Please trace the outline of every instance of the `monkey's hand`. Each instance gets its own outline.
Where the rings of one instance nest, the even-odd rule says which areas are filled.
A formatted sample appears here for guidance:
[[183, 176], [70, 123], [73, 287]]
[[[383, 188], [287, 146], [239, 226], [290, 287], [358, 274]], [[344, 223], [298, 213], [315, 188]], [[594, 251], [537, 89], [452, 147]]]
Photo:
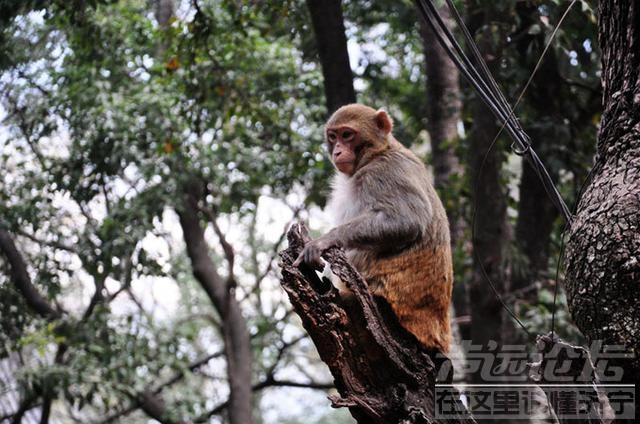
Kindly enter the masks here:
[[327, 237], [326, 235], [308, 242], [296, 260], [293, 265], [297, 267], [303, 262], [317, 270], [323, 269], [324, 265], [321, 259], [322, 254], [331, 247], [339, 245], [333, 238]]

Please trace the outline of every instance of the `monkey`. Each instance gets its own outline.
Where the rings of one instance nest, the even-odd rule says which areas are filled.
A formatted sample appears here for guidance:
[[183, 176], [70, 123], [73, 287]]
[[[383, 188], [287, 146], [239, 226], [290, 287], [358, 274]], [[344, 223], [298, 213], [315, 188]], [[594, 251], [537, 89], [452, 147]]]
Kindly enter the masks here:
[[453, 277], [448, 220], [443, 206], [432, 184], [424, 163], [410, 150], [402, 145], [392, 134], [393, 122], [384, 109], [377, 110], [361, 104], [349, 104], [335, 111], [325, 125], [325, 143], [332, 162], [337, 171], [332, 182], [332, 191], [327, 206], [334, 218], [336, 225], [329, 232], [307, 243], [294, 264], [298, 265], [303, 262], [318, 269], [322, 268], [321, 255], [328, 249], [335, 246], [344, 248], [349, 261], [365, 280], [372, 294], [385, 300], [397, 318], [400, 325], [417, 339], [427, 350], [444, 353], [448, 351], [451, 338], [449, 314]]

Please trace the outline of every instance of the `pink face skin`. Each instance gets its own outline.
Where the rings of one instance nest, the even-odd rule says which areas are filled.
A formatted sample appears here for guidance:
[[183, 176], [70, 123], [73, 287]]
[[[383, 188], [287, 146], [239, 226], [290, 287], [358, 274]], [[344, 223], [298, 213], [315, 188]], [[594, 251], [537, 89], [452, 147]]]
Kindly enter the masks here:
[[356, 159], [355, 149], [360, 143], [359, 133], [352, 128], [347, 126], [341, 126], [327, 129], [327, 138], [332, 154], [332, 162], [339, 171], [350, 176], [355, 172]]

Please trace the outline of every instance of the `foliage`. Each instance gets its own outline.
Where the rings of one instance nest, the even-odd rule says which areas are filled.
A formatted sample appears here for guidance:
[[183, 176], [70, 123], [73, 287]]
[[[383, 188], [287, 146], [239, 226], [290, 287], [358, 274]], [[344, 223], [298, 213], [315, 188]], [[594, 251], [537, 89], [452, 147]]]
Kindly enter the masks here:
[[[136, 399], [138, 394], [180, 374], [182, 382], [167, 394], [179, 415], [196, 417], [225, 399], [224, 384], [215, 382], [224, 370], [220, 358], [211, 360], [207, 367], [215, 376], [213, 381], [188, 369], [190, 363], [223, 348], [215, 327], [221, 324], [193, 282], [186, 257], [170, 253], [180, 251], [179, 239], [169, 228], [175, 217], [171, 211], [180, 206], [182, 186], [195, 177], [207, 181], [207, 206], [241, 229], [257, 217], [260, 197], [284, 198], [297, 186], [311, 188], [324, 174], [316, 127], [323, 117], [317, 68], [305, 62], [296, 46], [300, 17], [288, 12], [289, 3], [257, 9], [237, 6], [231, 2], [199, 2], [199, 7], [174, 17], [167, 28], [160, 27], [146, 2], [134, 1], [87, 3], [74, 10], [64, 3], [34, 4], [34, 11], [16, 10], [4, 34], [12, 34], [12, 46], [4, 46], [9, 63], [1, 81], [6, 115], [0, 164], [6, 175], [0, 186], [1, 225], [18, 235], [36, 287], [71, 312], [61, 323], [45, 325], [25, 307], [3, 272], [0, 280], [4, 354], [22, 349], [38, 364], [20, 372], [22, 391], [37, 393], [50, 388], [75, 412], [89, 420], [119, 410]], [[255, 260], [255, 269], [236, 271], [245, 297], [257, 359], [270, 367], [273, 356], [264, 352], [299, 333], [277, 293], [273, 270], [275, 247], [254, 226], [251, 243], [238, 254]], [[181, 303], [158, 299], [166, 308], [180, 307], [169, 320], [144, 292], [171, 294], [179, 287]], [[51, 361], [56, 345], [65, 346], [64, 366]], [[284, 369], [297, 359], [286, 357], [277, 365]], [[269, 25], [273, 18], [281, 19], [281, 27]], [[10, 265], [1, 261], [3, 271]]]

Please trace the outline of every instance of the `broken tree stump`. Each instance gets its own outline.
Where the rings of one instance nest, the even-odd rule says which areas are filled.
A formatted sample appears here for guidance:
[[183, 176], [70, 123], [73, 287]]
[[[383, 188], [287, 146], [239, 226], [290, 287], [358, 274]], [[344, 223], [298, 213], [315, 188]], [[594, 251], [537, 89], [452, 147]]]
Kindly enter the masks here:
[[[353, 299], [343, 301], [334, 285], [303, 264], [300, 268], [292, 266], [309, 238], [305, 225], [299, 223], [292, 226], [287, 234], [289, 247], [281, 252], [282, 286], [287, 293], [294, 309], [317, 348], [321, 359], [326, 363], [332, 373], [339, 396], [330, 397], [333, 407], [348, 407], [353, 417], [360, 423], [434, 423], [436, 371], [433, 360], [416, 339], [399, 325], [391, 309], [380, 299], [375, 299], [368, 290], [366, 282], [347, 261], [344, 252], [337, 248], [330, 249], [322, 256], [330, 265], [332, 271], [353, 293]], [[476, 422], [468, 416], [459, 416], [454, 419], [438, 419], [438, 422]]]

